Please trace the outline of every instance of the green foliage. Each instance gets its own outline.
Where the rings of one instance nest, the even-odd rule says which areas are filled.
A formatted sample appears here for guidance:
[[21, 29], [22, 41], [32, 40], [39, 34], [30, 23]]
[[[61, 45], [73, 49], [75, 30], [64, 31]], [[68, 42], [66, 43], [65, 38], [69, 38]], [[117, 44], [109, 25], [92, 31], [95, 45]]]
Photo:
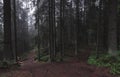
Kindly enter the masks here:
[[11, 63], [11, 62], [5, 59], [2, 61], [0, 61], [0, 67], [3, 68], [9, 68], [9, 66]]
[[[46, 49], [42, 49], [41, 48], [40, 55], [37, 53], [36, 57], [33, 59], [36, 60], [45, 62], [49, 62], [50, 60], [50, 56], [48, 52], [49, 51], [44, 50]], [[60, 62], [60, 58], [61, 58], [60, 52], [58, 52], [55, 57], [54, 59], [56, 62]], [[36, 51], [38, 51], [37, 48]], [[40, 57], [40, 60], [39, 59]]]
[[108, 54], [104, 54], [100, 55], [97, 59], [97, 56], [95, 55], [91, 55], [88, 60], [88, 63], [94, 65], [101, 67], [109, 67], [111, 69], [110, 72], [111, 73], [115, 75], [118, 74], [120, 74], [120, 57], [118, 56], [114, 57], [116, 56], [112, 56]]
[[3, 74], [1, 75], [0, 76], [1, 77], [8, 77], [4, 74]]
[[49, 60], [49, 56], [51, 55], [43, 55], [45, 56], [41, 56], [40, 60], [43, 61], [47, 62]]
[[112, 63], [111, 67], [109, 68], [111, 68], [110, 72], [115, 75], [116, 74], [120, 74], [120, 63]]
[[9, 68], [9, 63], [7, 62], [2, 62], [2, 65], [0, 65], [4, 68]]
[[33, 59], [36, 60], [43, 61], [46, 62], [49, 60], [49, 56], [51, 55], [42, 55], [41, 57], [40, 55], [40, 60], [39, 59], [39, 57], [38, 56]]
[[20, 66], [19, 64], [14, 62], [13, 60], [8, 60], [4, 59], [3, 61], [0, 61], [0, 68], [7, 69], [9, 68], [10, 69], [16, 68]]
[[46, 52], [44, 48], [41, 48], [39, 52], [41, 53], [39, 55], [38, 50], [37, 47], [35, 51], [37, 51], [37, 53], [35, 54], [37, 54], [34, 60], [42, 61], [47, 62], [49, 60], [49, 56], [47, 52]]
[[93, 64], [96, 65], [97, 64], [97, 60], [95, 55], [93, 55], [89, 57], [88, 62], [89, 64]]

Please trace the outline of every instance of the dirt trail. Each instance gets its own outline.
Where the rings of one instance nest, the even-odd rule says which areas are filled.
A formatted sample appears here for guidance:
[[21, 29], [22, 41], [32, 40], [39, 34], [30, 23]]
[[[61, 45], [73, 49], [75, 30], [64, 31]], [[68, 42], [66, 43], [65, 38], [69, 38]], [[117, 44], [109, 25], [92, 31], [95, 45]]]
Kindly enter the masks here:
[[75, 60], [72, 62], [73, 61], [68, 62], [64, 62], [52, 63], [39, 63], [35, 61], [34, 62], [35, 53], [33, 50], [28, 56], [28, 60], [24, 61], [23, 62], [23, 63], [19, 70], [15, 70], [7, 73], [8, 74], [4, 77], [112, 77], [114, 76], [110, 75], [108, 71], [110, 70], [106, 68], [102, 68], [89, 65], [85, 62], [81, 61], [81, 62], [77, 60]]

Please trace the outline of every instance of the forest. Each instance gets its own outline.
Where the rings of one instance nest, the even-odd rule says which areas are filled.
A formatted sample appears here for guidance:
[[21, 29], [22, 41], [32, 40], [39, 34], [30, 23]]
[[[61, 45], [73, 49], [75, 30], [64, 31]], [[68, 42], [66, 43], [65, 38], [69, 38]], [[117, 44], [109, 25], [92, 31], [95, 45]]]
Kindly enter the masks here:
[[120, 0], [0, 0], [0, 77], [119, 77], [120, 75], [120, 20]]

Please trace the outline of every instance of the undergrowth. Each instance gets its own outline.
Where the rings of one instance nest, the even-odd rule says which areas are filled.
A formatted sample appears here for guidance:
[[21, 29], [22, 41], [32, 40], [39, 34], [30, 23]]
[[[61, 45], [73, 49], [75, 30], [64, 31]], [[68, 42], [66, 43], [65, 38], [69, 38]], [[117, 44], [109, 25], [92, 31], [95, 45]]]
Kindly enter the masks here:
[[9, 60], [3, 59], [5, 60], [0, 61], [0, 68], [3, 69], [11, 69], [18, 68], [20, 65], [19, 64], [14, 62], [14, 60]]
[[88, 63], [94, 65], [102, 67], [109, 67], [110, 69], [110, 73], [112, 73], [114, 75], [120, 75], [120, 55], [116, 56], [112, 56], [108, 54], [102, 54], [101, 56], [100, 54], [98, 58], [96, 55], [91, 55], [88, 60]]

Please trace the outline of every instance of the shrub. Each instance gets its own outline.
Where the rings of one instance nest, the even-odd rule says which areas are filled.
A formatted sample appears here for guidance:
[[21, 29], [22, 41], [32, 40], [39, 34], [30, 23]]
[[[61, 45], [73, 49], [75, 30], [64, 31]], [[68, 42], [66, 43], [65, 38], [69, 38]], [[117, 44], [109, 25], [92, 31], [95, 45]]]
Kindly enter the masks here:
[[120, 57], [118, 56], [114, 57], [116, 56], [112, 56], [108, 54], [104, 54], [100, 55], [97, 59], [97, 57], [98, 56], [94, 55], [89, 56], [88, 60], [88, 64], [90, 64], [102, 67], [109, 67], [111, 69], [110, 72], [111, 73], [115, 75], [118, 74], [120, 74]]

